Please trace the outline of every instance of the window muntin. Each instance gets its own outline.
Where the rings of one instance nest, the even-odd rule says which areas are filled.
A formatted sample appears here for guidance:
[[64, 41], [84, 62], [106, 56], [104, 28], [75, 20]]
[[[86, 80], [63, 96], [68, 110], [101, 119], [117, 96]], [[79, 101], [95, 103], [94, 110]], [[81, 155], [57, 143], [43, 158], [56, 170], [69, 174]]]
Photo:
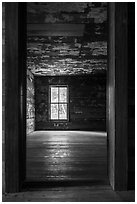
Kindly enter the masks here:
[[68, 120], [68, 87], [66, 86], [50, 86], [50, 119], [53, 120]]

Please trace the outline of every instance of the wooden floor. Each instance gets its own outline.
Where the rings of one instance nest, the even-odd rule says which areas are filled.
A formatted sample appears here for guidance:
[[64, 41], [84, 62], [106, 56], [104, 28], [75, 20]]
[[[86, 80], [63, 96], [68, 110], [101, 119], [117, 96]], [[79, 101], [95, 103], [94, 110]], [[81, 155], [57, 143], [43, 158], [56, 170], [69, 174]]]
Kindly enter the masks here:
[[107, 146], [106, 142], [107, 140], [106, 133], [98, 132], [73, 131], [72, 131], [37, 131], [32, 133], [27, 136], [27, 180], [30, 181], [91, 181], [96, 180], [101, 181], [107, 180]]
[[[30, 134], [27, 138], [27, 179], [30, 181], [57, 181], [57, 183], [60, 181], [67, 181], [69, 180], [71, 184], [74, 180], [78, 181], [82, 180], [84, 183], [76, 183], [72, 186], [55, 186], [43, 188], [28, 188], [23, 192], [11, 194], [3, 194], [2, 202], [7, 202], [134, 202], [134, 191], [118, 192], [114, 192], [109, 184], [102, 184], [101, 180], [107, 180], [107, 160], [106, 133], [87, 132], [81, 131], [38, 131]], [[87, 181], [92, 181], [92, 182], [87, 184]]]
[[113, 191], [110, 186], [84, 186], [80, 187], [77, 186], [73, 187], [62, 187], [46, 188], [46, 190], [41, 189], [41, 190], [30, 191], [17, 193], [7, 194], [3, 194], [2, 202], [6, 202], [134, 202], [135, 200], [135, 193], [134, 191], [116, 192]]

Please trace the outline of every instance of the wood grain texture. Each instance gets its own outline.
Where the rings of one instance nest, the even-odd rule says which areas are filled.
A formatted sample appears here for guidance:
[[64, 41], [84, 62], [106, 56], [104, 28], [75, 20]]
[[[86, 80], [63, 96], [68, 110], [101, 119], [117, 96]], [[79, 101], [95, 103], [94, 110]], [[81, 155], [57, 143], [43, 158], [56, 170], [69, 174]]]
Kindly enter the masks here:
[[115, 5], [114, 3], [110, 3], [109, 6], [109, 30], [110, 34], [109, 34], [108, 53], [109, 57], [107, 75], [107, 98], [106, 103], [107, 115], [106, 113], [107, 119], [107, 123], [108, 141], [108, 160], [109, 178], [111, 186], [114, 188], [115, 179], [114, 175], [115, 163], [115, 119], [114, 121], [115, 117]]
[[128, 132], [128, 113], [127, 115], [128, 107], [127, 103], [128, 101], [128, 83], [127, 79], [128, 65], [128, 33], [127, 29], [128, 17], [127, 3], [116, 3], [115, 6], [115, 39], [116, 37], [115, 46], [115, 99], [115, 123], [116, 127], [115, 132], [116, 130], [115, 141], [115, 189], [120, 190], [127, 190], [128, 165], [128, 150], [127, 146]]
[[127, 190], [127, 174], [128, 160], [127, 151], [128, 153], [127, 146], [127, 95], [128, 91], [127, 86], [127, 45], [127, 3], [109, 3], [109, 28], [110, 32], [109, 39], [109, 67], [108, 72], [107, 95], [107, 109], [108, 127], [109, 161], [109, 172], [110, 182], [114, 190]]
[[23, 80], [27, 79], [24, 76], [25, 71], [24, 67], [25, 63], [25, 21], [25, 4], [11, 3], [5, 3], [5, 50], [5, 109], [5, 144], [6, 142], [5, 149], [5, 159], [6, 163], [5, 168], [6, 192], [15, 192], [19, 191], [22, 176], [24, 178], [24, 172], [25, 165], [23, 165], [25, 155], [23, 151], [25, 147], [24, 146], [25, 136], [23, 131], [25, 120], [23, 123], [24, 118], [25, 102], [25, 93], [23, 89], [24, 87]]
[[107, 158], [106, 137], [106, 133], [77, 131], [37, 131], [30, 133], [27, 137], [27, 180], [30, 181], [78, 181], [107, 180]]
[[19, 135], [18, 129], [18, 125], [19, 123], [18, 118], [19, 108], [18, 110], [19, 104], [19, 99], [18, 101], [19, 96], [18, 75], [18, 3], [5, 3], [5, 38], [6, 42], [5, 65], [5, 93], [6, 91], [5, 98], [5, 122], [6, 120], [5, 127], [5, 144], [6, 142], [5, 151], [5, 156], [6, 164], [5, 168], [6, 178], [6, 191], [9, 192], [16, 192], [19, 187], [19, 171], [18, 158], [19, 154], [18, 143], [18, 133]]

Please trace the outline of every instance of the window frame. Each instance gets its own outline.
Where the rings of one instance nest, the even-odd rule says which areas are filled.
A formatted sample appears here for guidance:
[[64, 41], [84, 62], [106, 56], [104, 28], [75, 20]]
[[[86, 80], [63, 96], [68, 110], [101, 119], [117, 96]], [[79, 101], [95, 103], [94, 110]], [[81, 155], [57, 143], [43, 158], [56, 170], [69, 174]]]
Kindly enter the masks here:
[[[52, 84], [54, 85], [49, 85], [49, 101], [48, 108], [49, 112], [48, 117], [49, 115], [49, 121], [52, 122], [65, 122], [69, 121], [69, 89], [68, 85], [56, 85]], [[66, 87], [67, 89], [67, 102], [56, 102], [52, 103], [51, 100], [51, 87]], [[51, 119], [51, 104], [67, 104], [67, 119]]]

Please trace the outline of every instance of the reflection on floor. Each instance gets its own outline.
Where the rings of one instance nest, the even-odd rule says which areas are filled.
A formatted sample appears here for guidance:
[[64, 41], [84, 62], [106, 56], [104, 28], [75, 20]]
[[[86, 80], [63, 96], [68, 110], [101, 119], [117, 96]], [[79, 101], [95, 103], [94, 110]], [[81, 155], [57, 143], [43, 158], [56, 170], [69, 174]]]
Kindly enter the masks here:
[[[106, 133], [87, 132], [79, 131], [38, 131], [30, 134], [27, 138], [27, 179], [33, 181], [57, 181], [57, 183], [61, 180], [66, 182], [68, 180], [70, 181], [71, 185], [57, 186], [46, 187], [28, 188], [24, 192], [8, 194], [3, 194], [3, 202], [134, 202], [134, 191], [116, 192], [113, 191], [110, 185], [99, 181], [107, 179], [107, 161], [106, 138]], [[83, 183], [76, 182], [73, 186], [72, 184], [74, 180], [83, 180]], [[88, 183], [87, 184], [87, 180], [92, 182]]]
[[111, 186], [97, 186], [99, 187], [91, 186], [84, 186], [80, 187], [77, 186], [73, 187], [66, 187], [46, 188], [46, 190], [38, 189], [40, 190], [34, 191], [35, 190], [31, 191], [3, 195], [3, 202], [134, 202], [134, 191], [115, 192], [109, 187]]
[[35, 131], [27, 136], [27, 180], [30, 181], [84, 181], [103, 180], [107, 180], [107, 146], [106, 142], [107, 140], [106, 133], [98, 132], [74, 131]]

